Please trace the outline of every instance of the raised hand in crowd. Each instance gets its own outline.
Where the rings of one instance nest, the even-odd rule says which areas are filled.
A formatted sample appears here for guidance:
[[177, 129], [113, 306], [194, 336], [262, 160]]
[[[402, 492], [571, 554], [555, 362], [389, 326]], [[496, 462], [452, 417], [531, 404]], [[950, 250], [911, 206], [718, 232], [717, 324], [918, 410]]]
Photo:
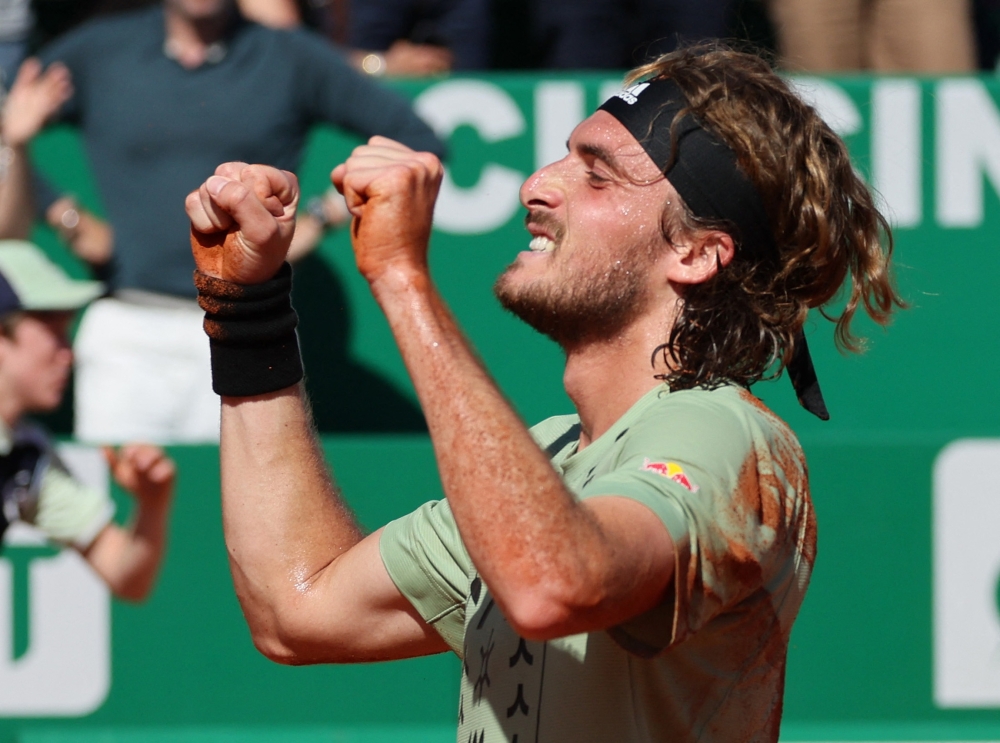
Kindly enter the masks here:
[[69, 70], [61, 63], [54, 63], [44, 70], [38, 59], [30, 58], [23, 63], [5, 99], [0, 115], [0, 122], [4, 145], [14, 148], [26, 146], [72, 94], [73, 88]]
[[[38, 59], [30, 58], [23, 63], [0, 113], [0, 132], [4, 147], [0, 157], [0, 170], [6, 162], [7, 171], [0, 176], [0, 213], [0, 238], [24, 239], [29, 236], [35, 217], [26, 146], [73, 93], [70, 71], [62, 64], [54, 63], [44, 70]], [[113, 249], [113, 231], [108, 223], [77, 204], [76, 199], [68, 195], [55, 200], [45, 211], [45, 219], [81, 260], [97, 267], [110, 261]]]
[[27, 150], [28, 144], [73, 92], [70, 73], [63, 64], [53, 64], [43, 71], [41, 63], [35, 59], [28, 59], [22, 65], [0, 109], [0, 239], [25, 239], [29, 235], [34, 219], [34, 210]]
[[105, 454], [112, 476], [117, 483], [134, 497], [137, 508], [129, 527], [122, 527], [113, 523], [106, 526], [84, 553], [87, 560], [117, 597], [132, 600], [141, 600], [149, 594], [155, 582], [165, 549], [168, 515], [174, 492], [176, 473], [176, 464], [160, 447], [149, 444], [129, 444], [118, 449], [106, 448]]

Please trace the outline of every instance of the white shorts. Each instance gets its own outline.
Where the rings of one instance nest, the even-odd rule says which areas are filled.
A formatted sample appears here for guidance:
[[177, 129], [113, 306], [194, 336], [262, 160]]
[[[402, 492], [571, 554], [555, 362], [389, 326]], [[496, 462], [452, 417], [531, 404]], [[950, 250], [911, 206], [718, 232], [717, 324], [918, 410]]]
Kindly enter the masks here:
[[202, 328], [204, 314], [195, 301], [135, 291], [126, 291], [117, 298], [100, 299], [89, 306], [82, 319], [75, 340], [75, 435], [81, 441], [98, 444], [143, 441], [154, 443], [215, 443], [219, 441], [220, 401], [211, 388], [209, 341]]

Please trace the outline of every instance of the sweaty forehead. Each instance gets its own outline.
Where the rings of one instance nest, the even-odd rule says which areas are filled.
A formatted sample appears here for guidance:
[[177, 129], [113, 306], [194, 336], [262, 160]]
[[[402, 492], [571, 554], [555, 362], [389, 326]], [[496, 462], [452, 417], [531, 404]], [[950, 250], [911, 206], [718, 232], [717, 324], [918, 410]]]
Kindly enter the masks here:
[[574, 130], [569, 141], [570, 151], [595, 156], [604, 161], [631, 180], [641, 182], [653, 181], [660, 178], [662, 174], [659, 169], [639, 143], [620, 121], [609, 113], [599, 110], [580, 123]]

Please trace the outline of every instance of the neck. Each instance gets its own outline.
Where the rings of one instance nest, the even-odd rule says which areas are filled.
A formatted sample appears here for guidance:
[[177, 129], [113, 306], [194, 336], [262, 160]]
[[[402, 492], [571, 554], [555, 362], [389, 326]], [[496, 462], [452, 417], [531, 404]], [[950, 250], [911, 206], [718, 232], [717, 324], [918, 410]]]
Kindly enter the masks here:
[[668, 338], [670, 324], [662, 321], [663, 314], [648, 313], [613, 338], [585, 342], [566, 350], [566, 364], [564, 372], [564, 387], [575, 406], [581, 421], [580, 450], [604, 433], [645, 394], [662, 383], [655, 375], [668, 371], [659, 355], [654, 366], [651, 360], [653, 350]]
[[166, 43], [173, 55], [182, 66], [188, 69], [194, 69], [205, 63], [208, 50], [211, 45], [223, 39], [228, 29], [231, 19], [229, 12], [223, 12], [209, 18], [201, 19], [192, 19], [167, 4], [164, 10], [166, 37]]

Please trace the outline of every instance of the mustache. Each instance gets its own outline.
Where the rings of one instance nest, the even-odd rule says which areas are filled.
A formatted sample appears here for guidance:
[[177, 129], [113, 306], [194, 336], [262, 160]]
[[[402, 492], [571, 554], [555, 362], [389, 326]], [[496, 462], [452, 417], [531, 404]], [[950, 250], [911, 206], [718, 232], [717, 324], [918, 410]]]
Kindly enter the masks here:
[[554, 241], [558, 243], [563, 238], [565, 230], [561, 222], [549, 212], [537, 210], [530, 210], [524, 219], [525, 226], [534, 225], [550, 233]]

